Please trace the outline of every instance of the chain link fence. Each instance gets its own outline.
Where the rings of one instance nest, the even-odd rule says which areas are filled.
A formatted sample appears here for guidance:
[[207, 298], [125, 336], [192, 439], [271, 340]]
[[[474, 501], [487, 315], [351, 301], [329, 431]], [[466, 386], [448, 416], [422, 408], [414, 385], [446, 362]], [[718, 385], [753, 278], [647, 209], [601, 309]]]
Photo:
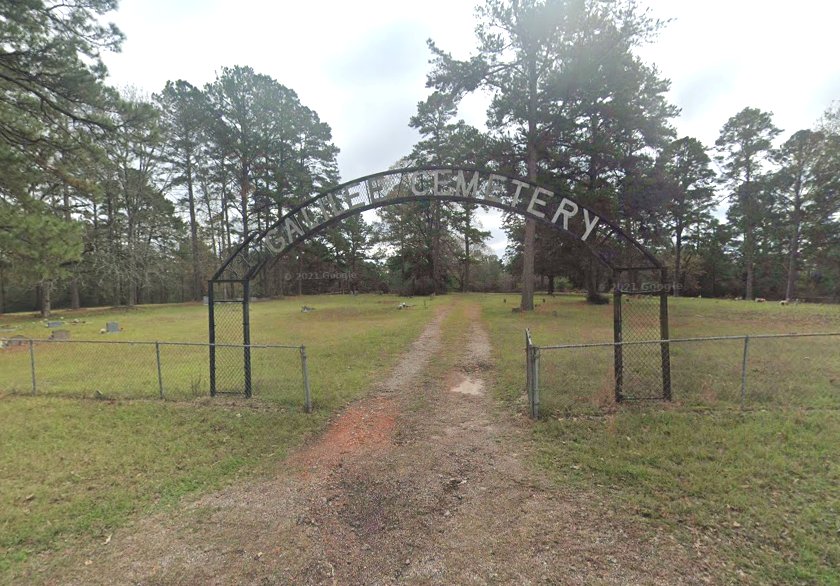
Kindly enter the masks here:
[[[670, 353], [670, 370], [673, 403], [683, 407], [701, 409], [756, 409], [767, 408], [840, 409], [840, 333], [779, 334], [686, 338], [666, 340], [626, 340], [620, 343], [570, 344], [547, 346], [535, 346], [526, 333], [526, 382], [532, 415], [571, 416], [602, 413], [615, 407], [614, 358], [617, 345], [625, 352], [634, 347], [647, 347], [658, 351], [666, 343]], [[660, 387], [661, 381], [652, 380], [652, 396]]]
[[305, 347], [285, 345], [245, 345], [161, 342], [48, 340], [16, 338], [0, 342], [0, 392], [34, 394], [52, 396], [115, 399], [151, 399], [188, 400], [210, 395], [209, 360], [211, 348], [218, 354], [230, 355], [239, 369], [233, 373], [226, 371], [227, 365], [216, 369], [226, 383], [224, 387], [216, 387], [222, 392], [244, 396], [243, 353], [248, 350], [251, 355], [251, 382], [253, 395], [261, 400], [292, 406], [303, 405], [307, 411], [311, 409]]
[[617, 339], [627, 344], [622, 344], [617, 359], [620, 365], [619, 369], [622, 378], [618, 387], [624, 400], [649, 400], [667, 398], [668, 388], [663, 377], [663, 364], [667, 364], [667, 355], [663, 356], [663, 347], [655, 344], [632, 344], [636, 342], [658, 340], [662, 337], [662, 304], [667, 302], [660, 293], [626, 295], [619, 291], [614, 296], [614, 308], [617, 308], [616, 316], [617, 324]]

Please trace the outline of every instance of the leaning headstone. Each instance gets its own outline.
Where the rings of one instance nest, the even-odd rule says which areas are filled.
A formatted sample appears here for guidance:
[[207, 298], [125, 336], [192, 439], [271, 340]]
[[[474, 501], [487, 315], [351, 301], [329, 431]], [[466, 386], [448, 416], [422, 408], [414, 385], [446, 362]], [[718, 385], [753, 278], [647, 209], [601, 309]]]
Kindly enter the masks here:
[[47, 324], [46, 324], [48, 328], [55, 328], [60, 327], [64, 324], [63, 323], [62, 321], [47, 321]]
[[70, 330], [54, 330], [51, 334], [50, 339], [55, 340], [70, 340]]
[[118, 322], [107, 322], [106, 327], [106, 332], [109, 333], [115, 333], [120, 331], [120, 330]]

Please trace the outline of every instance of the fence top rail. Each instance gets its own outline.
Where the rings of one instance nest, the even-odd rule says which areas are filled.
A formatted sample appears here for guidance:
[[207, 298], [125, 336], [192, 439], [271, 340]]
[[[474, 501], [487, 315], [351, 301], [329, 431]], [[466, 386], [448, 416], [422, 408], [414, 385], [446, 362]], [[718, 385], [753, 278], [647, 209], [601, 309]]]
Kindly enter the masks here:
[[607, 342], [553, 345], [539, 346], [540, 350], [546, 350], [580, 348], [605, 347], [637, 345], [652, 344], [731, 340], [758, 339], [790, 338], [809, 337], [825, 337], [840, 336], [840, 332], [818, 332], [814, 333], [761, 334], [749, 335], [718, 336], [645, 340], [614, 342]]
[[223, 343], [189, 342], [151, 341], [107, 340], [64, 340], [29, 338], [0, 338], [0, 340], [8, 342], [13, 340], [29, 342], [64, 344], [83, 344], [128, 345], [146, 345], [202, 347], [228, 348], [277, 349], [294, 349], [298, 350], [304, 347], [303, 345], [257, 344], [233, 344]]

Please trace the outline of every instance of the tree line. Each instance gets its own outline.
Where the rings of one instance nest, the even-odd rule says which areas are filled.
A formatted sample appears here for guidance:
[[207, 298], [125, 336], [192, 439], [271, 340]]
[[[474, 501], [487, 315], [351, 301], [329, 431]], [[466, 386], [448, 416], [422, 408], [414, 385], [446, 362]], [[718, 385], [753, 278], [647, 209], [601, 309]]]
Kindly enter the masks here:
[[[840, 107], [833, 105], [813, 127], [784, 136], [769, 113], [749, 106], [726, 121], [714, 146], [676, 134], [673, 124], [680, 112], [665, 99], [670, 83], [636, 54], [664, 26], [631, 0], [486, 0], [476, 13], [477, 52], [459, 61], [431, 41], [430, 95], [408, 122], [421, 137], [411, 152], [393, 162], [395, 167], [424, 164], [483, 166], [564, 192], [613, 221], [667, 263], [676, 295], [838, 299], [840, 293]], [[0, 162], [0, 312], [37, 308], [46, 316], [54, 304], [71, 307], [199, 300], [206, 292], [206, 280], [250, 231], [264, 228], [309, 196], [340, 181], [330, 127], [287, 86], [246, 66], [223, 68], [202, 88], [183, 80], [171, 81], [150, 97], [130, 88], [119, 91], [107, 86], [101, 52], [119, 50], [123, 35], [101, 18], [116, 7], [116, 0], [1, 2], [0, 6]], [[532, 308], [536, 276], [552, 292], [556, 286], [583, 288], [594, 303], [612, 286], [611, 276], [574, 241], [519, 217], [504, 218], [509, 245], [503, 260], [491, 254], [476, 205], [415, 202], [381, 209], [378, 217], [359, 216], [346, 220], [264, 271], [253, 287], [258, 296], [330, 291], [394, 291], [406, 294], [521, 288], [523, 309]], [[457, 118], [460, 99], [477, 90], [492, 96], [483, 132]], [[301, 279], [312, 274], [330, 275], [322, 279]]]

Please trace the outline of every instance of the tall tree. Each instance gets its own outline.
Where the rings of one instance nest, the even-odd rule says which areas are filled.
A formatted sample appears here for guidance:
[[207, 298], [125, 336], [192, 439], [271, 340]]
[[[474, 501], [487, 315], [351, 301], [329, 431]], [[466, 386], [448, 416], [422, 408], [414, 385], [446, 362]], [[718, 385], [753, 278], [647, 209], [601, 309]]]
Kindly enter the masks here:
[[[27, 265], [19, 267], [27, 279], [34, 278], [40, 285], [43, 312], [48, 314], [49, 292], [58, 267], [78, 258], [81, 234], [56, 186], [71, 184], [75, 178], [70, 175], [66, 155], [80, 147], [79, 127], [100, 133], [111, 128], [108, 116], [110, 94], [101, 85], [106, 72], [99, 55], [103, 51], [119, 49], [123, 36], [114, 26], [101, 23], [101, 16], [116, 8], [116, 0], [32, 0], [25, 2], [4, 2], [0, 4], [0, 135], [0, 160], [4, 166], [0, 181], [0, 215], [12, 218], [18, 238], [6, 240], [0, 247], [0, 256], [29, 260]], [[35, 234], [21, 230], [41, 230]]]
[[159, 124], [159, 113], [152, 103], [139, 96], [135, 90], [129, 90], [122, 104], [118, 124], [119, 130], [114, 133], [107, 145], [108, 160], [104, 170], [108, 231], [108, 244], [111, 252], [109, 261], [114, 289], [114, 304], [120, 304], [124, 293], [126, 305], [132, 306], [139, 303], [141, 290], [147, 273], [149, 246], [160, 233], [160, 227], [172, 219], [171, 204], [165, 206], [163, 193], [168, 189], [163, 177], [162, 136]]
[[251, 199], [254, 188], [254, 177], [258, 158], [264, 153], [266, 145], [265, 137], [261, 132], [261, 120], [266, 119], [258, 93], [273, 81], [266, 76], [256, 74], [250, 67], [226, 67], [212, 84], [208, 85], [206, 89], [214, 114], [213, 138], [224, 160], [228, 161], [234, 178], [236, 197], [230, 200], [238, 212], [241, 222], [241, 233], [243, 240], [250, 231]]
[[[668, 120], [678, 112], [664, 97], [671, 83], [660, 77], [656, 69], [645, 64], [634, 52], [639, 46], [651, 40], [661, 27], [661, 23], [651, 19], [633, 3], [615, 3], [583, 2], [573, 21], [578, 32], [569, 44], [556, 83], [561, 98], [555, 102], [554, 117], [565, 122], [558, 125], [550, 150], [552, 166], [561, 185], [567, 185], [580, 201], [620, 224], [629, 235], [643, 242], [650, 241], [658, 201], [652, 195], [650, 176], [653, 164], [652, 154], [667, 145], [673, 135]], [[585, 275], [589, 301], [605, 302], [600, 293], [602, 267], [590, 257], [580, 270]]]
[[[457, 114], [457, 103], [452, 95], [434, 91], [425, 101], [418, 104], [417, 112], [410, 120], [410, 126], [418, 130], [422, 137], [413, 149], [409, 157], [414, 165], [484, 166], [486, 158], [486, 138], [478, 130], [461, 120], [453, 121]], [[490, 233], [481, 230], [476, 218], [477, 205], [469, 203], [448, 204], [435, 201], [429, 205], [431, 215], [433, 275], [436, 291], [442, 293], [445, 289], [440, 268], [446, 263], [443, 254], [444, 235], [448, 229], [456, 231], [463, 242], [463, 250], [457, 253], [461, 267], [460, 274], [460, 287], [462, 291], [468, 290], [471, 259], [471, 247], [483, 241]]]
[[[551, 77], [556, 65], [556, 57], [551, 43], [560, 33], [563, 23], [564, 12], [557, 2], [489, 0], [477, 10], [478, 22], [475, 32], [479, 42], [478, 53], [467, 61], [457, 61], [429, 41], [429, 45], [434, 54], [434, 70], [429, 76], [428, 85], [457, 97], [477, 89], [489, 90], [493, 98], [489, 114], [491, 127], [496, 131], [512, 133], [524, 145], [524, 169], [528, 180], [536, 183], [540, 143], [549, 130], [546, 123], [546, 109], [553, 99], [549, 92]], [[525, 222], [523, 252], [521, 310], [533, 310], [535, 222], [529, 219]]]
[[51, 294], [54, 282], [66, 274], [70, 264], [79, 260], [82, 252], [81, 224], [71, 221], [67, 221], [53, 213], [46, 205], [35, 199], [30, 198], [22, 202], [24, 214], [17, 210], [11, 215], [7, 206], [0, 201], [0, 257], [5, 256], [17, 267], [17, 273], [38, 286], [41, 294], [40, 312], [43, 317], [49, 317], [51, 310]]
[[183, 80], [175, 82], [168, 81], [161, 93], [154, 97], [161, 111], [161, 123], [164, 136], [164, 148], [163, 155], [172, 172], [172, 187], [184, 189], [184, 196], [180, 199], [186, 206], [189, 220], [190, 234], [191, 276], [191, 299], [196, 300], [201, 298], [204, 288], [204, 276], [201, 266], [199, 251], [199, 231], [197, 194], [199, 169], [203, 162], [203, 146], [207, 137], [209, 109], [206, 97], [202, 91]]
[[[245, 237], [254, 229], [264, 227], [283, 212], [283, 208], [295, 204], [338, 179], [336, 158], [338, 150], [331, 142], [331, 128], [319, 119], [315, 112], [301, 104], [295, 92], [266, 75], [258, 74], [248, 67], [223, 68], [217, 79], [205, 88], [212, 114], [209, 156], [214, 171], [208, 175], [221, 193], [223, 220], [226, 239], [224, 249], [235, 245], [230, 235]], [[232, 227], [238, 216], [238, 229]]]
[[[622, 165], [663, 134], [664, 120], [675, 112], [662, 97], [668, 86], [652, 69], [644, 67], [631, 51], [657, 31], [660, 23], [649, 18], [632, 0], [613, 2], [598, 0], [488, 0], [478, 11], [478, 53], [467, 61], [458, 61], [429, 42], [435, 56], [427, 84], [457, 96], [480, 88], [492, 94], [487, 126], [514, 145], [509, 171], [526, 174], [529, 181], [565, 189], [572, 178], [570, 168], [585, 161], [589, 199], [594, 199], [601, 182], [610, 178], [601, 167], [603, 149], [602, 140], [607, 139], [611, 148], [621, 153], [620, 161]], [[535, 223], [525, 220], [522, 242], [522, 310], [533, 309]], [[631, 101], [618, 125], [613, 124], [615, 112]], [[588, 152], [580, 150], [581, 143], [589, 146]]]
[[778, 154], [779, 170], [777, 174], [777, 182], [781, 195], [780, 202], [789, 232], [787, 267], [787, 280], [785, 290], [785, 299], [794, 299], [797, 279], [803, 224], [812, 221], [820, 221], [816, 218], [810, 217], [813, 210], [815, 197], [821, 186], [821, 167], [826, 154], [824, 150], [825, 140], [821, 133], [808, 130], [800, 130], [792, 135], [780, 148]]
[[762, 203], [763, 182], [767, 177], [769, 164], [773, 150], [773, 140], [781, 131], [772, 123], [772, 114], [755, 108], [748, 107], [726, 121], [715, 144], [718, 151], [717, 160], [722, 168], [721, 182], [729, 189], [732, 204], [730, 211], [740, 226], [743, 236], [742, 255], [745, 272], [744, 299], [754, 299], [754, 268], [756, 249], [756, 229], [767, 209]]
[[708, 220], [711, 208], [714, 204], [713, 182], [716, 174], [710, 167], [711, 161], [703, 145], [696, 138], [684, 137], [670, 143], [660, 154], [656, 163], [656, 175], [659, 190], [663, 198], [666, 212], [666, 225], [673, 236], [675, 258], [674, 263], [675, 295], [679, 296], [682, 284], [682, 257], [685, 232]]
[[736, 269], [733, 256], [731, 227], [716, 218], [712, 217], [698, 226], [697, 252], [700, 271], [699, 281], [701, 294], [707, 297], [716, 297], [736, 291], [734, 274]]

